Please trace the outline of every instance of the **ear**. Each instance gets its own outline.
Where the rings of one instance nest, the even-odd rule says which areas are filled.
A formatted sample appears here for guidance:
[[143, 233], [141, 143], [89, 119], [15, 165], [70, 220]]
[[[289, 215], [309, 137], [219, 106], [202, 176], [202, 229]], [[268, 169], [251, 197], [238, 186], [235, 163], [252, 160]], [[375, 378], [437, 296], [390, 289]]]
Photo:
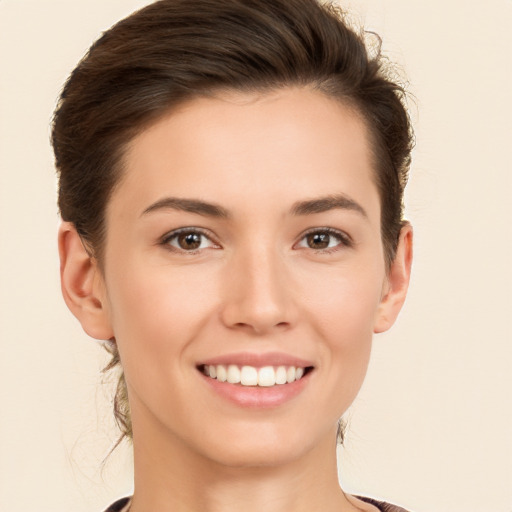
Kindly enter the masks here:
[[106, 297], [104, 281], [96, 259], [89, 254], [73, 224], [68, 222], [63, 222], [60, 227], [58, 237], [60, 262], [61, 289], [65, 301], [69, 309], [80, 322], [85, 332], [92, 337], [101, 340], [108, 340], [114, 336], [109, 320], [106, 308]]
[[388, 330], [394, 323], [402, 307], [406, 297], [410, 278], [413, 250], [413, 233], [412, 226], [406, 221], [401, 230], [399, 240], [395, 257], [389, 269], [384, 287], [383, 294], [378, 310], [376, 320], [374, 327], [374, 333], [379, 333]]

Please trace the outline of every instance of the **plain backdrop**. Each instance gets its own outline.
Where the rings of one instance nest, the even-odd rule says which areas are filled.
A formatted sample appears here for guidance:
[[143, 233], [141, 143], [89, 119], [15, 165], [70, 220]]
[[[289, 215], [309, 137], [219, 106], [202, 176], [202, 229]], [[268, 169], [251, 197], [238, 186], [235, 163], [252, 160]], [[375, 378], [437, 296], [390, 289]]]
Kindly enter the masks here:
[[[415, 260], [410, 295], [396, 326], [388, 334], [376, 336], [367, 381], [347, 417], [350, 425], [345, 447], [340, 450], [340, 477], [346, 490], [397, 502], [415, 512], [512, 512], [512, 339], [510, 321], [512, 314], [512, 190], [510, 156], [512, 143], [511, 106], [512, 0], [471, 0], [353, 0], [345, 2], [355, 20], [382, 35], [386, 54], [401, 65], [410, 82], [411, 112], [416, 127], [417, 141], [407, 197], [407, 216], [415, 227]], [[105, 354], [98, 345], [84, 334], [61, 300], [58, 278], [56, 183], [48, 138], [51, 114], [64, 79], [100, 32], [148, 1], [133, 0], [0, 0], [0, 510], [12, 512], [100, 512], [112, 500], [132, 491], [131, 450], [125, 444], [101, 465], [117, 435], [111, 419], [110, 385], [101, 383]]]

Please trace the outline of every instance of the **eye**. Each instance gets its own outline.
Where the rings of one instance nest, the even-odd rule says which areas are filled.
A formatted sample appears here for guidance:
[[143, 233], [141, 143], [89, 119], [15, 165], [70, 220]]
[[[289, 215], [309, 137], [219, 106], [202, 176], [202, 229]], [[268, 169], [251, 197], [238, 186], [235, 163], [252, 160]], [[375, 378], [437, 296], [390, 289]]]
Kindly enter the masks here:
[[162, 241], [162, 244], [168, 246], [174, 250], [189, 252], [193, 252], [212, 247], [219, 247], [207, 235], [197, 228], [181, 228], [183, 229], [176, 230], [166, 235]]
[[304, 235], [303, 236], [297, 245], [297, 247], [303, 248], [307, 248], [320, 251], [325, 250], [334, 249], [340, 246], [346, 246], [348, 247], [352, 245], [351, 240], [345, 233], [329, 228], [320, 228], [309, 232]]

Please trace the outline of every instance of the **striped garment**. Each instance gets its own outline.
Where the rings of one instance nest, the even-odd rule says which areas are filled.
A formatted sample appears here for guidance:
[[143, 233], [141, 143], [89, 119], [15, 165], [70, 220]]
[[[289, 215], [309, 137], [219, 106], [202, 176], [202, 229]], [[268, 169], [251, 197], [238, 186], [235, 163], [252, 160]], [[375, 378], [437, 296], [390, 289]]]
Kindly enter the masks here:
[[[371, 504], [375, 506], [382, 512], [407, 512], [406, 510], [400, 507], [394, 505], [379, 501], [369, 498], [356, 496], [361, 500], [367, 503]], [[106, 512], [125, 512], [128, 507], [131, 498], [126, 497], [121, 499], [117, 501], [104, 511]]]

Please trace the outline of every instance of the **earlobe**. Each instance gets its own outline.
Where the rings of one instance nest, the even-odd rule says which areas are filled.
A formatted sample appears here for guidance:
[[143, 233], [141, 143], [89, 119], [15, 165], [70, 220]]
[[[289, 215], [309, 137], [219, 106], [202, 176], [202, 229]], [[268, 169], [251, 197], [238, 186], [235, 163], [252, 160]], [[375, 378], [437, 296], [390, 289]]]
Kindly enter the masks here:
[[96, 260], [87, 251], [73, 224], [68, 222], [63, 222], [60, 227], [58, 236], [60, 263], [61, 288], [64, 299], [69, 309], [80, 322], [85, 332], [93, 338], [104, 340], [114, 337], [106, 309], [106, 300], [103, 280]]
[[411, 270], [413, 250], [413, 232], [412, 227], [407, 221], [402, 227], [395, 257], [388, 272], [387, 281], [387, 288], [383, 296], [377, 312], [376, 321], [374, 327], [374, 333], [379, 333], [388, 330], [394, 323], [405, 301], [409, 283]]

